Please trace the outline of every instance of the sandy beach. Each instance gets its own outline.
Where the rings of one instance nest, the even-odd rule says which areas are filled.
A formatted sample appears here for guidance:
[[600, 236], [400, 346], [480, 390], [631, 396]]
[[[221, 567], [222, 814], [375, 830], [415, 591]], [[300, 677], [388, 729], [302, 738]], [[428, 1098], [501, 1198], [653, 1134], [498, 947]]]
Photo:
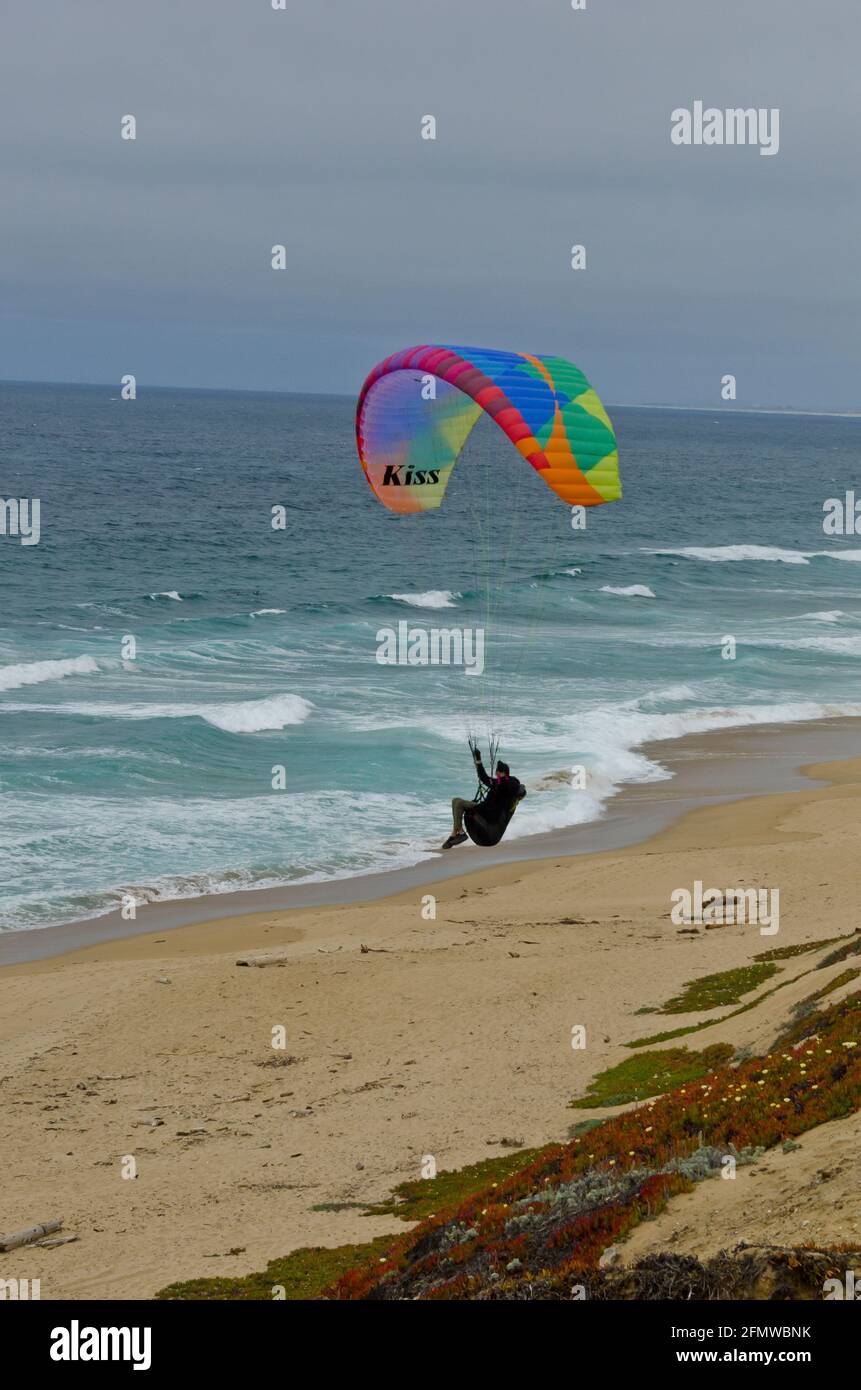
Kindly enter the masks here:
[[[748, 963], [762, 950], [842, 936], [857, 929], [856, 862], [861, 820], [861, 759], [806, 766], [794, 790], [727, 802], [725, 791], [636, 843], [588, 853], [502, 862], [367, 901], [251, 912], [104, 941], [48, 958], [6, 964], [0, 972], [0, 1070], [5, 1230], [60, 1217], [76, 1243], [0, 1255], [0, 1277], [40, 1278], [43, 1298], [146, 1298], [175, 1279], [243, 1274], [304, 1245], [338, 1245], [404, 1229], [396, 1219], [364, 1216], [361, 1207], [387, 1197], [397, 1182], [418, 1178], [426, 1155], [444, 1170], [507, 1152], [504, 1140], [532, 1146], [567, 1138], [574, 1122], [612, 1112], [568, 1109], [595, 1074], [627, 1057], [624, 1044], [664, 1025], [634, 1015], [659, 1006], [691, 979]], [[708, 1183], [631, 1237], [638, 1253], [669, 1241], [698, 1253], [731, 1239], [849, 1240], [861, 1229], [850, 1173], [857, 1170], [861, 1133], [855, 1116], [809, 1134], [797, 1153], [779, 1154], [720, 1197], [733, 1208], [715, 1216]], [[798, 1003], [846, 969], [839, 963], [808, 975], [816, 953], [783, 962], [777, 990], [748, 1012], [700, 1031], [692, 1047], [722, 1042], [764, 1053]], [[779, 933], [763, 936], [755, 925], [681, 929], [671, 919], [671, 893], [700, 881], [711, 886], [780, 889]], [[815, 1175], [831, 1160], [841, 1187], [839, 1203]], [[586, 1026], [586, 1049], [571, 1049], [573, 1026]], [[703, 1014], [682, 1015], [666, 1026], [700, 1022]], [[277, 1028], [285, 1030], [286, 1048], [271, 1046]], [[130, 1155], [138, 1176], [122, 1177]]]

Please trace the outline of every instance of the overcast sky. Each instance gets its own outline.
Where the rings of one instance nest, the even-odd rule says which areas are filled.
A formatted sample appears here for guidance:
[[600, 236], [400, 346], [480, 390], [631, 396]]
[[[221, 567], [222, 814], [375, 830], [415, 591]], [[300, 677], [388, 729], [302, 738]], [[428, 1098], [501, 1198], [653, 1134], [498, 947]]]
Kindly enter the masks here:
[[[0, 286], [0, 378], [113, 383], [129, 371], [143, 384], [354, 392], [377, 359], [408, 344], [440, 341], [562, 354], [579, 363], [609, 402], [718, 403], [724, 373], [738, 378], [738, 405], [783, 404], [816, 409], [860, 409], [859, 138], [861, 131], [861, 5], [858, 0], [593, 0], [576, 13], [568, 0], [289, 0], [283, 13], [258, 0], [5, 0], [0, 26]], [[766, 158], [755, 148], [673, 146], [670, 113], [699, 99], [710, 106], [780, 108], [780, 153]], [[287, 244], [287, 271], [269, 269], [274, 243]], [[569, 268], [573, 243], [587, 247], [587, 270]], [[119, 138], [125, 114], [137, 117], [137, 141]], [[421, 117], [436, 117], [437, 140], [421, 140]]]

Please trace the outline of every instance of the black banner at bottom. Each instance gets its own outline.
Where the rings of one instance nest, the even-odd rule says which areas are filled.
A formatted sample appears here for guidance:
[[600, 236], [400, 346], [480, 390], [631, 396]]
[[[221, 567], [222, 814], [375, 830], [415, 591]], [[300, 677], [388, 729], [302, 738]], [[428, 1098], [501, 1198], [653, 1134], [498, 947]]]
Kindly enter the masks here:
[[[569, 1302], [468, 1305], [421, 1307], [405, 1304], [272, 1303], [112, 1302], [1, 1302], [0, 1331], [6, 1356], [22, 1353], [29, 1371], [61, 1380], [70, 1374], [97, 1375], [101, 1369], [161, 1375], [173, 1371], [263, 1373], [282, 1371], [311, 1355], [319, 1364], [337, 1358], [339, 1343], [317, 1339], [349, 1329], [352, 1366], [381, 1372], [382, 1336], [413, 1333], [421, 1339], [421, 1363], [424, 1376], [437, 1348], [442, 1371], [450, 1362], [452, 1345], [439, 1337], [450, 1329], [458, 1336], [457, 1366], [461, 1378], [472, 1358], [484, 1377], [491, 1362], [519, 1343], [522, 1356], [543, 1359], [542, 1343], [520, 1342], [523, 1333], [562, 1335], [575, 1361], [584, 1354], [605, 1364], [615, 1375], [714, 1366], [806, 1367], [818, 1375], [854, 1355], [858, 1340], [860, 1310], [838, 1306], [842, 1299], [802, 1302], [591, 1302], [573, 1299]], [[364, 1340], [366, 1330], [375, 1333], [374, 1343]], [[425, 1340], [433, 1328], [434, 1342]]]

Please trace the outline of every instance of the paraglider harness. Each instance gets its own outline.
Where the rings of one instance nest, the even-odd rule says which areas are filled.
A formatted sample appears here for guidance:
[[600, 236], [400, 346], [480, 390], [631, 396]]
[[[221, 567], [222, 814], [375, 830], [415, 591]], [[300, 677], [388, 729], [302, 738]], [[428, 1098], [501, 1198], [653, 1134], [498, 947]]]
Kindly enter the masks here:
[[[487, 798], [488, 790], [479, 777], [475, 800], [479, 803], [476, 808], [465, 813], [463, 825], [472, 842], [481, 847], [490, 847], [499, 843], [503, 837], [520, 800], [526, 795], [525, 789], [513, 803], [505, 816], [491, 822], [485, 820], [481, 813], [482, 804]], [[492, 736], [489, 744], [490, 779], [493, 779], [499, 747], [498, 737]], [[476, 768], [482, 767], [481, 755], [475, 738], [471, 733], [468, 738], [469, 745]]]

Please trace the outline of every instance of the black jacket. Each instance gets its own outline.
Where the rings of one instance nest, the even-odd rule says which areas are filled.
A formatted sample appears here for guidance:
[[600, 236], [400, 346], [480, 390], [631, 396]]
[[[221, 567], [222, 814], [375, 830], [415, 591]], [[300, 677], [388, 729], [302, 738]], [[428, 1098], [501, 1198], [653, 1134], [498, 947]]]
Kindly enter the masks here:
[[487, 825], [495, 825], [501, 822], [506, 823], [518, 801], [526, 797], [526, 790], [516, 777], [504, 775], [492, 779], [486, 772], [481, 762], [476, 762], [476, 770], [480, 781], [488, 790], [477, 807], [477, 812]]

